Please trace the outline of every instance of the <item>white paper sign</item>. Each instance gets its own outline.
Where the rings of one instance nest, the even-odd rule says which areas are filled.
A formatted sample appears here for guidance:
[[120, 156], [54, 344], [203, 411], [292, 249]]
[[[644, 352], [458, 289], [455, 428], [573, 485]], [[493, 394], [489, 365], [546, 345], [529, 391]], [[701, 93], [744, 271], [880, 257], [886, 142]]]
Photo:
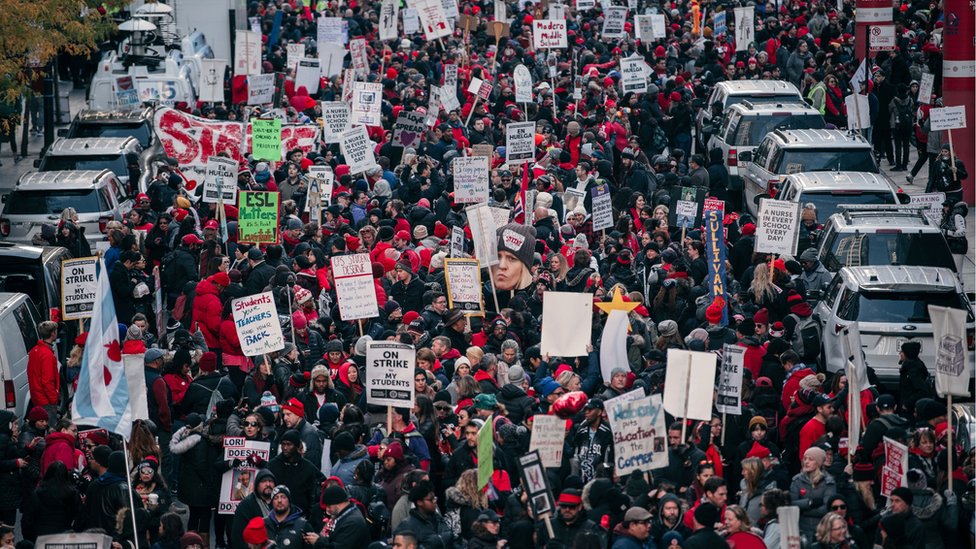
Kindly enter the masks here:
[[358, 78], [364, 78], [368, 75], [369, 69], [366, 48], [366, 40], [363, 38], [358, 38], [350, 41], [349, 48], [352, 64], [352, 66], [356, 72]]
[[557, 356], [588, 356], [586, 347], [591, 338], [593, 302], [592, 294], [585, 292], [564, 292], [546, 291], [543, 295], [543, 306], [541, 344], [542, 353]]
[[527, 67], [521, 64], [515, 67], [513, 75], [516, 99], [517, 103], [532, 103], [532, 87], [533, 83], [531, 74]]
[[235, 36], [234, 75], [254, 75], [261, 74], [261, 66], [262, 58], [261, 54], [262, 38], [261, 34], [256, 32], [244, 30], [237, 30]]
[[374, 143], [370, 140], [366, 131], [365, 126], [356, 126], [342, 133], [340, 139], [340, 148], [344, 158], [350, 169], [351, 174], [363, 173], [377, 165], [373, 149]]
[[258, 470], [252, 467], [231, 468], [223, 474], [221, 480], [220, 496], [218, 506], [218, 514], [234, 514], [238, 505], [244, 499], [254, 491], [256, 474]]
[[741, 415], [741, 395], [745, 348], [737, 345], [725, 345], [722, 360], [716, 404], [716, 409], [723, 413]]
[[615, 38], [625, 38], [624, 26], [627, 14], [627, 8], [620, 6], [613, 6], [605, 9], [605, 17], [601, 34], [602, 39]]
[[96, 275], [97, 257], [85, 257], [73, 259], [66, 259], [62, 261], [61, 277], [62, 295], [62, 319], [67, 320], [81, 320], [92, 316], [96, 299], [96, 292], [97, 280]]
[[528, 122], [509, 123], [506, 128], [506, 162], [510, 165], [516, 165], [534, 161], [535, 157], [535, 122]]
[[918, 96], [918, 101], [923, 104], [931, 104], [934, 84], [934, 74], [930, 73], [923, 73], [920, 80]]
[[247, 77], [248, 83], [248, 105], [263, 105], [273, 102], [275, 87], [275, 74], [260, 74], [258, 75], [251, 75]]
[[621, 81], [622, 89], [624, 93], [630, 92], [643, 93], [647, 91], [647, 79], [645, 75], [643, 57], [635, 56], [620, 59], [620, 69], [622, 77]]
[[337, 44], [344, 45], [347, 41], [348, 31], [345, 23], [341, 17], [320, 17], [317, 22], [317, 41], [320, 48], [323, 43]]
[[341, 44], [319, 43], [318, 50], [318, 57], [320, 61], [320, 66], [321, 76], [332, 79], [337, 77], [342, 74], [344, 61], [347, 51]]
[[341, 320], [346, 321], [377, 317], [379, 315], [370, 257], [366, 252], [361, 254], [338, 255], [332, 257], [331, 261]]
[[488, 205], [484, 203], [466, 207], [468, 225], [471, 229], [475, 255], [481, 262], [483, 266], [493, 266], [499, 263], [497, 246], [496, 225], [493, 215]]
[[799, 519], [800, 515], [799, 508], [795, 506], [782, 506], [777, 508], [778, 521], [780, 525], [780, 544], [779, 548], [768, 548], [771, 549], [801, 549], [801, 537], [799, 527]]
[[649, 42], [654, 40], [654, 32], [652, 26], [652, 15], [635, 15], [635, 26], [636, 38], [644, 42]]
[[450, 244], [450, 257], [455, 258], [460, 258], [464, 256], [464, 245], [465, 237], [463, 228], [455, 225], [452, 229]]
[[450, 163], [454, 176], [454, 203], [484, 203], [488, 202], [489, 180], [489, 158], [478, 156], [456, 158]]
[[962, 129], [967, 127], [966, 118], [966, 109], [965, 105], [960, 105], [941, 108], [933, 108], [929, 111], [931, 131], [937, 131], [957, 129]]
[[403, 11], [403, 25], [405, 34], [410, 35], [420, 32], [420, 23], [419, 14], [417, 10], [413, 8], [405, 8]]
[[452, 27], [448, 21], [442, 4], [440, 0], [416, 0], [411, 3], [418, 13], [425, 36], [428, 41], [433, 41], [439, 38], [449, 36], [452, 32]]
[[666, 22], [664, 14], [651, 14], [651, 25], [652, 35], [654, 40], [661, 40], [666, 38]]
[[286, 51], [287, 53], [286, 62], [288, 70], [293, 70], [297, 69], [298, 62], [305, 57], [305, 44], [300, 42], [298, 43], [293, 43], [287, 44]]
[[533, 34], [534, 48], [539, 49], [568, 48], [567, 24], [566, 20], [548, 19], [550, 20], [533, 20]]
[[712, 397], [715, 377], [716, 355], [712, 353], [680, 350], [681, 349], [668, 349], [667, 360], [667, 368], [664, 392], [664, 405], [666, 410], [677, 418], [707, 420], [711, 419]]
[[353, 99], [351, 113], [351, 119], [353, 124], [362, 124], [370, 126], [381, 126], [381, 120], [382, 84], [377, 83], [353, 82]]
[[735, 43], [736, 51], [748, 51], [750, 43], [755, 42], [755, 31], [754, 27], [755, 23], [754, 10], [754, 6], [738, 7], [734, 8], [735, 24]]
[[868, 96], [859, 94], [853, 94], [845, 97], [845, 106], [847, 110], [847, 120], [849, 129], [866, 129], [870, 127], [870, 108]]
[[233, 318], [243, 353], [247, 356], [257, 356], [277, 351], [284, 348], [284, 340], [272, 292], [265, 292], [260, 294], [234, 299], [232, 305]]
[[208, 158], [202, 200], [206, 203], [218, 203], [220, 199], [226, 205], [236, 205], [238, 163], [235, 159], [213, 155]]
[[928, 307], [934, 334], [935, 356], [936, 391], [941, 398], [950, 395], [968, 397], [971, 372], [966, 332], [966, 310], [929, 305]]
[[607, 416], [614, 436], [614, 473], [621, 478], [635, 471], [647, 471], [668, 466], [667, 433], [664, 408], [659, 394], [655, 394], [648, 397], [626, 400], [616, 400], [605, 403]]
[[755, 252], [786, 255], [792, 255], [796, 247], [799, 223], [800, 203], [763, 198], [760, 202], [756, 232]]
[[609, 186], [605, 185], [599, 185], [591, 189], [592, 201], [592, 222], [594, 231], [598, 231], [609, 228], [613, 226], [613, 211]]
[[309, 95], [318, 93], [321, 73], [320, 66], [320, 59], [316, 58], [305, 58], [299, 60], [297, 68], [295, 81], [296, 89], [304, 86]]
[[383, 0], [380, 10], [379, 19], [380, 27], [379, 32], [380, 40], [384, 41], [398, 38], [397, 27], [399, 4], [399, 0]]
[[538, 451], [543, 466], [547, 468], [557, 468], [561, 466], [565, 440], [567, 435], [566, 430], [567, 420], [552, 415], [536, 414], [534, 418], [530, 441], [529, 452]]
[[218, 59], [202, 59], [201, 64], [200, 85], [199, 100], [205, 102], [220, 102], [224, 101], [224, 76], [227, 63], [226, 60]]
[[425, 123], [426, 114], [415, 111], [401, 111], [394, 125], [393, 139], [392, 143], [396, 146], [405, 147], [403, 148], [419, 146], [426, 128]]
[[367, 344], [366, 361], [366, 385], [367, 403], [375, 405], [412, 408], [414, 401], [414, 376], [416, 360], [416, 352], [412, 345], [386, 341], [372, 341]]
[[323, 125], [323, 138], [326, 144], [340, 143], [342, 133], [346, 131], [350, 128], [350, 110], [348, 105], [344, 102], [340, 101], [334, 102], [321, 102]]

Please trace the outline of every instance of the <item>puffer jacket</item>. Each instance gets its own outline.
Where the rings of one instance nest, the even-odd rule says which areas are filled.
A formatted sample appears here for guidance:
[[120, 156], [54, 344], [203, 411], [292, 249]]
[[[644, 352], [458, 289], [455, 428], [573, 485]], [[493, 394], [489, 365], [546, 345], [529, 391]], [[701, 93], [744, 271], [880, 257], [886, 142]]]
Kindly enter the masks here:
[[313, 532], [313, 528], [303, 517], [303, 511], [298, 507], [292, 504], [291, 512], [283, 521], [279, 522], [272, 511], [264, 520], [269, 540], [273, 542], [278, 547], [304, 547], [305, 545], [303, 538], [304, 534]]
[[220, 335], [222, 304], [219, 297], [220, 288], [212, 281], [212, 277], [199, 282], [196, 287], [196, 294], [192, 308], [192, 320], [194, 327], [199, 327], [204, 336], [208, 349], [220, 349]]
[[958, 520], [958, 505], [945, 505], [943, 497], [930, 488], [922, 489], [912, 489], [913, 500], [912, 505], [912, 512], [922, 524], [925, 531], [930, 533], [925, 538], [924, 549], [943, 549], [945, 545], [941, 535], [936, 535], [937, 532], [954, 530], [957, 526]]
[[794, 476], [790, 488], [790, 492], [792, 504], [800, 508], [800, 517], [799, 522], [800, 532], [812, 538], [820, 519], [828, 512], [828, 500], [837, 494], [836, 480], [829, 474], [825, 472], [818, 483], [814, 485], [806, 474], [801, 472]]
[[369, 460], [369, 455], [367, 449], [364, 445], [357, 444], [352, 452], [345, 457], [338, 460], [332, 467], [331, 474], [341, 479], [344, 484], [349, 485], [353, 484], [354, 480], [354, 472], [360, 462]]
[[41, 468], [40, 470], [42, 475], [53, 462], [58, 461], [62, 462], [69, 471], [79, 471], [84, 467], [85, 461], [82, 452], [75, 447], [75, 437], [71, 434], [60, 432], [54, 432], [49, 434], [45, 438], [46, 446], [41, 458]]

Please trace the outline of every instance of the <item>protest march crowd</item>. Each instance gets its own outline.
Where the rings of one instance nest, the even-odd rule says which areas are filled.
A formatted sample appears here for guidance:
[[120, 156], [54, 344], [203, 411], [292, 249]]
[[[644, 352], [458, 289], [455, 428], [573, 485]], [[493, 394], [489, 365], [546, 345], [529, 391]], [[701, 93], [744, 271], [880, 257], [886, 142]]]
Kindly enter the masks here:
[[[901, 345], [899, 379], [878, 381], [870, 363], [827, 364], [812, 307], [832, 276], [812, 253], [823, 219], [805, 205], [794, 254], [756, 252], [757, 221], [744, 207], [742, 179], [729, 177], [721, 149], [704, 150], [694, 122], [701, 109], [722, 116], [706, 98], [724, 80], [789, 81], [832, 127], [847, 128], [846, 97], [858, 66], [870, 107], [869, 138], [880, 161], [907, 172], [911, 145], [919, 153], [908, 182], [929, 162], [929, 187], [947, 194], [942, 227], [948, 237], [965, 240], [964, 214], [958, 215], [965, 169], [927, 126], [927, 112], [942, 94], [938, 77], [929, 97], [917, 97], [922, 73], [941, 74], [942, 2], [904, 1], [890, 10], [897, 31], [895, 51], [855, 59], [853, 1], [631, 3], [630, 7], [580, 0], [573, 5], [448, 0], [448, 14], [431, 2], [250, 2], [247, 15], [262, 37], [260, 73], [277, 75], [274, 104], [247, 107], [248, 77], [226, 77], [226, 102], [174, 106], [207, 122], [239, 121], [278, 108], [286, 124], [334, 124], [332, 105], [352, 99], [352, 112], [337, 130], [361, 136], [282, 148], [278, 134], [241, 158], [232, 203], [203, 200], [203, 179], [190, 181], [178, 160], [164, 164], [125, 221], [109, 223], [101, 309], [67, 356], [57, 356], [58, 324], [44, 321], [27, 363], [31, 403], [25, 418], [0, 410], [0, 545], [27, 549], [38, 537], [70, 531], [105, 533], [120, 547], [179, 549], [294, 547], [499, 548], [972, 548], [974, 529], [974, 453], [948, 431], [953, 419], [917, 341]], [[145, 417], [132, 416], [125, 446], [114, 430], [79, 403], [105, 362], [140, 356], [145, 385]], [[297, 83], [287, 46], [300, 43], [315, 58], [318, 14], [340, 19], [354, 53], [341, 78], [320, 78], [313, 93]], [[80, 256], [93, 255], [66, 210], [53, 241]], [[679, 222], [674, 199], [688, 187], [712, 205]], [[548, 18], [556, 47], [537, 48], [532, 22]], [[637, 92], [624, 90], [623, 61], [643, 76]], [[403, 113], [418, 113], [419, 136], [397, 127]], [[655, 16], [637, 40], [637, 14]], [[853, 392], [849, 375], [859, 364], [865, 371]]]

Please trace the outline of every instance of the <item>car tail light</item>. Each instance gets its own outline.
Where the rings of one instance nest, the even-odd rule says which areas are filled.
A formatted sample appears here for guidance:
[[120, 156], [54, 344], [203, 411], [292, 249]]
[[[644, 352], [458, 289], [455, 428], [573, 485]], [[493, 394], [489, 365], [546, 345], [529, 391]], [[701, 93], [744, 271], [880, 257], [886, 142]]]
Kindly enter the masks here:
[[0, 218], [0, 235], [5, 236], [3, 237], [9, 236], [11, 231], [11, 227], [9, 219], [4, 218]]
[[727, 162], [728, 166], [732, 167], [737, 166], [737, 148], [730, 148], [728, 154], [727, 158]]
[[13, 381], [11, 380], [6, 380], [4, 383], [4, 393], [5, 407], [9, 409], [16, 407], [16, 394]]
[[99, 218], [98, 223], [99, 227], [99, 231], [103, 234], [107, 234], [107, 224], [114, 219], [111, 217], [104, 216]]
[[967, 330], [967, 342], [968, 350], [972, 351], [976, 349], [976, 330]]

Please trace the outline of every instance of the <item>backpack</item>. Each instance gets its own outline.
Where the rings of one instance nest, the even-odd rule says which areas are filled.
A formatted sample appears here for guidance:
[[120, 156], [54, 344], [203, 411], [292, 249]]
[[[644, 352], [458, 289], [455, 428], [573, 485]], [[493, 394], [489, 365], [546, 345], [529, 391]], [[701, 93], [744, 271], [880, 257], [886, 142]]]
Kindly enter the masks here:
[[908, 130], [914, 125], [914, 110], [912, 101], [906, 101], [902, 102], [895, 99], [895, 104], [896, 108], [894, 114], [897, 129]]
[[792, 337], [791, 344], [795, 352], [807, 362], [813, 359], [819, 354], [821, 346], [821, 330], [818, 322], [814, 315], [804, 318], [802, 318], [795, 314], [791, 313], [787, 317], [793, 317], [796, 322]]
[[182, 281], [180, 280], [177, 265], [177, 250], [166, 253], [161, 261], [160, 268], [160, 279], [163, 289], [170, 293], [176, 293], [182, 291]]

